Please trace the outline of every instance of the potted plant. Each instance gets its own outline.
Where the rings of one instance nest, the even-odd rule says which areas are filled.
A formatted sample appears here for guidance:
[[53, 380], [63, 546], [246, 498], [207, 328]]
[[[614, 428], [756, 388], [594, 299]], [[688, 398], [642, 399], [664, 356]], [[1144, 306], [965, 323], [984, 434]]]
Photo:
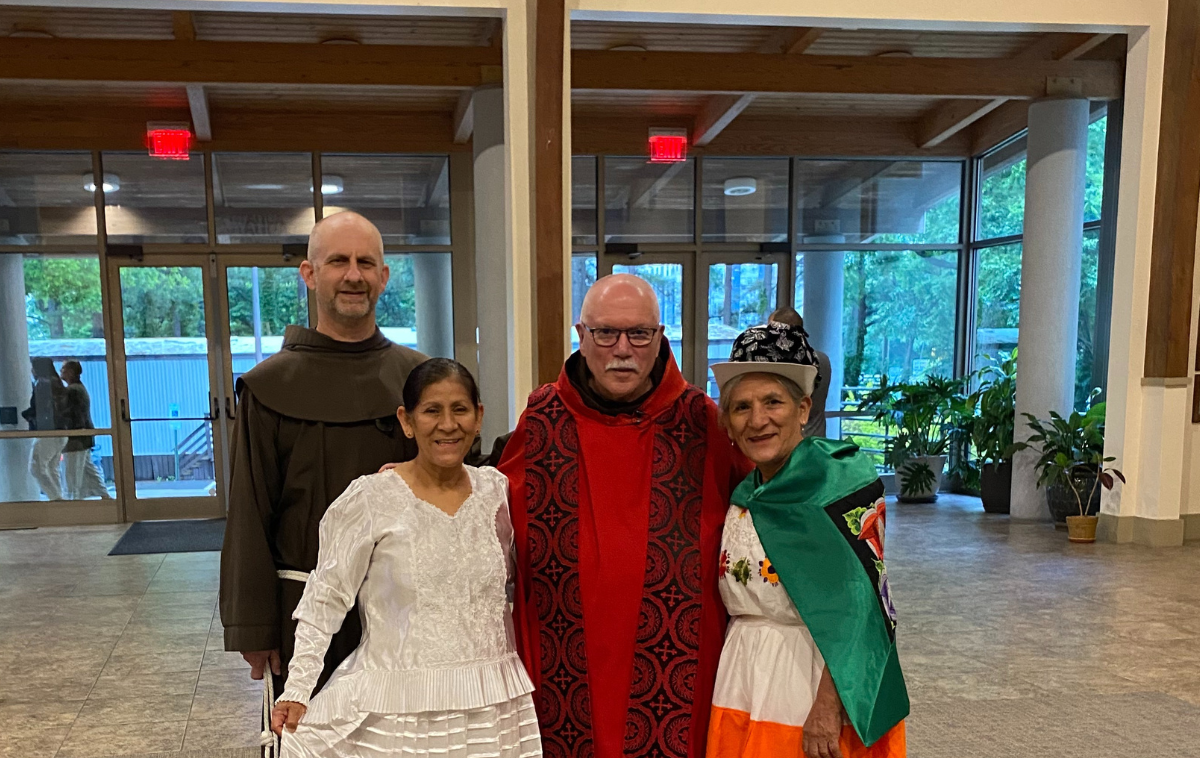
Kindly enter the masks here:
[[1034, 433], [1027, 442], [1017, 444], [1016, 449], [1038, 449], [1040, 456], [1034, 466], [1039, 475], [1038, 486], [1047, 486], [1047, 501], [1056, 523], [1066, 522], [1071, 542], [1093, 542], [1098, 518], [1100, 486], [1112, 490], [1116, 477], [1125, 482], [1124, 474], [1107, 464], [1116, 459], [1103, 456], [1104, 403], [1092, 406], [1085, 414], [1075, 411], [1065, 417], [1051, 410], [1049, 420], [1043, 421], [1026, 412], [1027, 425]]
[[884, 375], [880, 386], [865, 393], [859, 408], [872, 413], [875, 421], [889, 430], [895, 427], [896, 433], [889, 435], [885, 445], [885, 462], [895, 470], [899, 487], [899, 499], [904, 502], [931, 502], [936, 500], [946, 462], [946, 453], [953, 427], [950, 418], [954, 401], [959, 395], [960, 381], [932, 375], [921, 382], [890, 384]]
[[1012, 458], [1018, 447], [1014, 444], [1016, 377], [1016, 350], [997, 364], [983, 367], [974, 374], [979, 386], [971, 396], [975, 414], [971, 430], [971, 439], [979, 468], [980, 496], [985, 512], [1007, 514], [1011, 506]]

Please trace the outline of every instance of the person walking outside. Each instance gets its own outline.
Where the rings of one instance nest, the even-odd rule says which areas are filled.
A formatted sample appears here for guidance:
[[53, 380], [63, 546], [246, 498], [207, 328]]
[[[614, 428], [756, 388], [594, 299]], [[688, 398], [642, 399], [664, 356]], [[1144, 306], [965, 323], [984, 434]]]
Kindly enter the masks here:
[[[66, 474], [67, 494], [68, 499], [86, 499], [90, 498], [113, 499], [105, 486], [103, 475], [92, 459], [92, 451], [95, 445], [94, 436], [74, 436], [67, 438], [63, 453]], [[68, 360], [62, 364], [61, 376], [66, 385], [64, 395], [62, 427], [69, 430], [94, 429], [90, 408], [90, 396], [82, 380], [82, 364], [76, 360]]]
[[[53, 359], [48, 357], [32, 357], [31, 362], [33, 385], [30, 407], [22, 413], [31, 431], [56, 431], [60, 428], [65, 386], [54, 365]], [[48, 500], [62, 500], [62, 490], [60, 464], [66, 440], [62, 437], [38, 437], [33, 444], [30, 469], [31, 474]]]

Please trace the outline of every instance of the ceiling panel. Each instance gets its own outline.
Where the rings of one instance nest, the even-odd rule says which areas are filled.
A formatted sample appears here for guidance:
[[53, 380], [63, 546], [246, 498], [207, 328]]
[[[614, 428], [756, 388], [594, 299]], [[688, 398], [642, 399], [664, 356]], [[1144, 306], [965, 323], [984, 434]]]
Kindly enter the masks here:
[[659, 115], [691, 115], [696, 113], [708, 97], [704, 94], [644, 91], [596, 90], [574, 90], [572, 94], [572, 104], [575, 109], [585, 111], [635, 111], [642, 114]]
[[461, 91], [453, 88], [419, 88], [380, 86], [374, 87], [351, 87], [336, 85], [208, 85], [209, 104], [214, 110], [222, 108], [295, 112], [328, 111], [379, 112], [410, 111], [453, 111]]
[[203, 40], [297, 42], [317, 43], [332, 40], [354, 41], [364, 44], [470, 46], [486, 45], [499, 25], [499, 19], [471, 17], [368, 16], [352, 15], [282, 14], [212, 12], [196, 12], [193, 16], [198, 38]]
[[172, 15], [170, 11], [90, 8], [57, 8], [0, 6], [0, 36], [41, 36], [43, 32], [53, 37], [78, 38], [173, 39]]
[[132, 82], [83, 82], [52, 80], [6, 80], [0, 82], [0, 103], [22, 103], [41, 106], [72, 106], [84, 108], [94, 106], [143, 106], [171, 108], [178, 107], [189, 107], [185, 88], [179, 85]]
[[865, 116], [901, 119], [917, 118], [941, 101], [930, 98], [879, 95], [875, 96], [849, 95], [827, 95], [764, 94], [756, 97], [743, 113], [748, 116], [781, 116], [804, 117], [822, 116], [835, 117], [854, 117]]
[[726, 26], [704, 25], [578, 21], [571, 24], [571, 44], [573, 49], [605, 50], [625, 46], [634, 46], [657, 51], [744, 52], [756, 50], [772, 37], [775, 30], [771, 27], [749, 26]]
[[976, 33], [933, 31], [873, 30], [851, 30], [831, 29], [822, 34], [808, 50], [807, 54], [872, 56], [891, 53], [906, 54], [918, 57], [984, 58], [1010, 58], [1042, 37], [1043, 33]]

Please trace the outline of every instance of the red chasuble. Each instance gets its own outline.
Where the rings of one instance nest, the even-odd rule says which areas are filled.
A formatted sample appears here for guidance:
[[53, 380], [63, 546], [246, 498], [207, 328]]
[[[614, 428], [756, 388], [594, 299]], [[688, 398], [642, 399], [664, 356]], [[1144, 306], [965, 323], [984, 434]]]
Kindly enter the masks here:
[[685, 381], [671, 358], [661, 383], [633, 414], [611, 416], [588, 407], [564, 372], [556, 383], [535, 390], [499, 466], [510, 479], [519, 579], [515, 602], [518, 649], [537, 689], [534, 696], [547, 758], [704, 758], [709, 709], [727, 618], [718, 593], [717, 568], [721, 530], [732, 490], [749, 469], [718, 425], [715, 404]]

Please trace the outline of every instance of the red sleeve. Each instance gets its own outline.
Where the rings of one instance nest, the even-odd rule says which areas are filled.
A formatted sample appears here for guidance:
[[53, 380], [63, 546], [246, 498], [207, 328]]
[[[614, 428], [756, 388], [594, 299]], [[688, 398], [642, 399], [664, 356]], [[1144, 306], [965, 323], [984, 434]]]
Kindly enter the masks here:
[[526, 423], [523, 415], [521, 420], [505, 446], [498, 468], [507, 478], [509, 483], [509, 501], [516, 553], [516, 576], [514, 598], [514, 624], [516, 649], [535, 687], [540, 686], [540, 674], [539, 621], [535, 611], [530, 605], [532, 583], [529, 568], [528, 523], [528, 506], [525, 482], [526, 462], [525, 451]]

